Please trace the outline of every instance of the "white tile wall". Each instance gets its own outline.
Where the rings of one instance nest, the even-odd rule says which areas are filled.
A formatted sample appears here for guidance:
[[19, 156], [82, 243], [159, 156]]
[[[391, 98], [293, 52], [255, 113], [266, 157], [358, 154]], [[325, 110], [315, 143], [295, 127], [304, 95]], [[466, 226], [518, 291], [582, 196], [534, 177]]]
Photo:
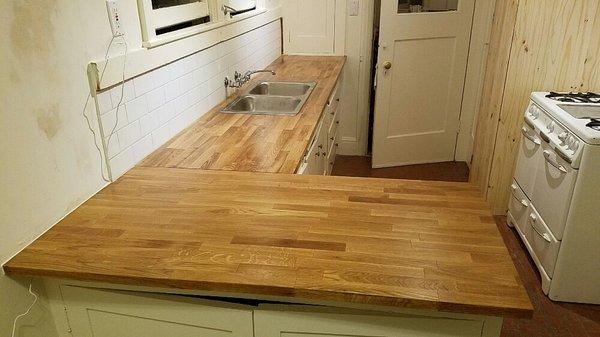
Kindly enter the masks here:
[[[236, 70], [241, 72], [254, 69], [261, 69], [267, 66], [281, 55], [281, 32], [279, 20], [271, 23], [142, 75], [126, 82], [123, 88], [118, 86], [102, 92], [97, 95], [98, 108], [113, 179], [115, 180], [138, 163], [225, 99], [224, 77], [233, 75]], [[121, 95], [123, 89], [123, 97], [120, 107]]]

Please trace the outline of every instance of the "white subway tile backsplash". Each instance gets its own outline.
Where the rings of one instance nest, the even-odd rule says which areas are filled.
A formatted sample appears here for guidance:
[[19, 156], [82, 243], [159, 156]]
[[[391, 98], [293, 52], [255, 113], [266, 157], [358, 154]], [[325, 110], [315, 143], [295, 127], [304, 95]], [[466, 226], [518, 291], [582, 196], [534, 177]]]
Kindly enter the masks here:
[[120, 147], [118, 139], [118, 135], [115, 133], [110, 137], [107, 135], [105, 139], [106, 144], [108, 153], [108, 158], [111, 159], [115, 156], [120, 153]]
[[135, 144], [132, 146], [133, 156], [136, 163], [140, 162], [152, 152], [155, 148], [153, 142], [152, 135], [147, 135]]
[[133, 150], [130, 148], [123, 151], [116, 156], [110, 160], [110, 164], [112, 176], [114, 180], [115, 180], [121, 176], [129, 170], [135, 166], [136, 162], [133, 155]]
[[133, 84], [135, 92], [136, 97], [139, 97], [144, 94], [154, 89], [155, 87], [154, 76], [153, 72], [150, 72], [133, 79]]
[[167, 66], [166, 66], [159, 68], [154, 71], [154, 83], [156, 87], [160, 87], [165, 85], [166, 84], [170, 81], [170, 74], [171, 68]]
[[180, 93], [182, 94], [186, 93], [190, 90], [195, 86], [195, 83], [193, 73], [188, 73], [180, 78], [179, 81], [179, 85]]
[[175, 112], [173, 106], [174, 105], [170, 102], [166, 104], [155, 110], [155, 113], [158, 119], [159, 125], [164, 125], [169, 121], [175, 116]]
[[151, 134], [153, 141], [154, 144], [159, 146], [163, 144], [167, 143], [174, 134], [172, 130], [171, 131], [171, 126], [169, 122], [166, 122], [168, 123], [162, 126], [157, 129]]
[[143, 96], [138, 98], [126, 104], [127, 116], [129, 121], [133, 121], [137, 120], [143, 116], [148, 113], [149, 109], [148, 110], [147, 97]]
[[149, 111], [152, 111], [163, 105], [165, 102], [165, 90], [164, 86], [154, 90], [146, 94], [147, 106]]
[[187, 108], [188, 104], [187, 99], [188, 101], [188, 96], [184, 94], [180, 96], [172, 102], [172, 105], [174, 110], [174, 114], [177, 115], [184, 111]]
[[[114, 180], [116, 179], [157, 148], [168, 142], [172, 137], [186, 128], [225, 99], [226, 94], [223, 82], [225, 76], [231, 76], [235, 70], [242, 72], [255, 69], [263, 68], [280, 56], [281, 50], [281, 34], [280, 25], [277, 21], [264, 26], [149, 72], [126, 82], [124, 88], [123, 106], [119, 110], [119, 122], [115, 133], [107, 145], [108, 156]], [[116, 112], [114, 108], [121, 98], [120, 85], [98, 94], [98, 103], [102, 115], [101, 122], [106, 137], [116, 122]]]
[[98, 104], [99, 111], [101, 115], [106, 113], [112, 110], [112, 104], [110, 94], [110, 90], [106, 91], [105, 91], [98, 93], [97, 93], [96, 97]]
[[140, 139], [142, 135], [139, 121], [135, 121], [122, 129], [117, 132], [120, 146], [122, 150], [130, 146]]
[[[119, 85], [115, 87], [110, 90], [111, 99], [113, 108], [116, 108], [119, 103], [124, 104], [134, 99], [135, 97], [135, 93], [132, 81], [128, 81], [123, 85]], [[123, 98], [121, 101], [121, 95], [123, 92]]]
[[166, 101], [171, 101], [178, 97], [180, 94], [179, 86], [179, 82], [177, 80], [169, 82], [165, 85]]
[[139, 121], [141, 134], [142, 136], [146, 136], [157, 128], [158, 128], [159, 124], [158, 114], [159, 110], [155, 110], [142, 117]]
[[102, 128], [105, 137], [108, 137], [113, 130], [117, 131], [124, 127], [124, 126], [128, 124], [128, 121], [125, 110], [125, 107], [120, 107], [118, 110], [118, 120], [117, 117], [117, 108], [101, 116], [101, 120]]

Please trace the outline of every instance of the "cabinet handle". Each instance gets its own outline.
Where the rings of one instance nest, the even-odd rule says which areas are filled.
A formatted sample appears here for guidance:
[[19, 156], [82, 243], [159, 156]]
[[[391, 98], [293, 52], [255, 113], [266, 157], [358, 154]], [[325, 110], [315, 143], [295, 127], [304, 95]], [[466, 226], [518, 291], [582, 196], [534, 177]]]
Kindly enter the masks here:
[[315, 154], [318, 158], [320, 156], [320, 152], [316, 152]]
[[534, 225], [537, 221], [537, 216], [536, 216], [533, 214], [530, 215], [531, 220], [532, 220], [530, 225], [536, 234], [543, 238], [546, 242], [551, 243], [551, 241], [550, 236], [546, 233], [541, 233]]
[[568, 173], [564, 166], [560, 165], [559, 163], [552, 159], [551, 158], [551, 152], [547, 150], [546, 149], [543, 153], [545, 159], [549, 164], [557, 169], [561, 172], [564, 173]]
[[335, 138], [334, 137], [330, 137], [330, 139], [332, 142]]
[[526, 127], [523, 127], [521, 131], [524, 137], [531, 141], [532, 142], [537, 145], [541, 145], [541, 141], [538, 139], [534, 138], [534, 136], [530, 135]]
[[340, 121], [335, 121], [337, 122], [335, 123], [339, 125], [340, 123]]
[[511, 193], [514, 198], [525, 207], [528, 207], [529, 205], [529, 204], [526, 200], [522, 199], [519, 198], [516, 194], [516, 192], [518, 188], [514, 183], [512, 186], [511, 184], [512, 193]]

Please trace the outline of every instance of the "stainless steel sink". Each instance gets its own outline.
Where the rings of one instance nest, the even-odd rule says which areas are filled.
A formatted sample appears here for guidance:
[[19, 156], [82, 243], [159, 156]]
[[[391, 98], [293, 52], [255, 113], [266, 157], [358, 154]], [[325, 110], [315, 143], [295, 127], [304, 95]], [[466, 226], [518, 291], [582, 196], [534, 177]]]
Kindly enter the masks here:
[[262, 95], [285, 96], [303, 96], [310, 90], [314, 87], [314, 83], [307, 83], [285, 82], [262, 82], [257, 85], [249, 91], [249, 94], [256, 95]]
[[223, 110], [223, 112], [234, 113], [261, 114], [273, 114], [294, 115], [298, 112], [302, 102], [300, 98], [293, 97], [271, 96], [264, 96], [242, 95]]
[[305, 83], [299, 82], [261, 82], [251, 88], [234, 100], [221, 111], [224, 113], [249, 114], [284, 115], [297, 115], [300, 111], [316, 85], [314, 82]]

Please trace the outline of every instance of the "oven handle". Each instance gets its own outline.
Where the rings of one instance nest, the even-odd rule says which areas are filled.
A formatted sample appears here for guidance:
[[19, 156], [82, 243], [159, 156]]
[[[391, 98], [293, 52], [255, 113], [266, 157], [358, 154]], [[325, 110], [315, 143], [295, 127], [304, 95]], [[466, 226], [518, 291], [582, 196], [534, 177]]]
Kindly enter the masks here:
[[511, 185], [512, 192], [512, 196], [521, 204], [525, 207], [529, 207], [529, 203], [525, 200], [524, 199], [520, 199], [515, 193], [517, 191], [518, 187], [514, 184]]
[[537, 145], [541, 145], [541, 141], [538, 139], [534, 138], [534, 136], [530, 135], [526, 127], [523, 127], [521, 131], [524, 137], [531, 141], [532, 142]]
[[537, 234], [541, 237], [547, 242], [550, 243], [552, 242], [550, 236], [546, 233], [542, 233], [536, 228], [534, 224], [537, 222], [537, 216], [533, 214], [531, 214], [530, 217], [532, 221], [531, 224], [532, 229], [534, 230], [536, 234]]
[[561, 172], [565, 174], [569, 172], [565, 169], [565, 167], [561, 165], [557, 162], [551, 158], [551, 152], [547, 150], [544, 150], [543, 153], [545, 160], [551, 165], [557, 169]]

